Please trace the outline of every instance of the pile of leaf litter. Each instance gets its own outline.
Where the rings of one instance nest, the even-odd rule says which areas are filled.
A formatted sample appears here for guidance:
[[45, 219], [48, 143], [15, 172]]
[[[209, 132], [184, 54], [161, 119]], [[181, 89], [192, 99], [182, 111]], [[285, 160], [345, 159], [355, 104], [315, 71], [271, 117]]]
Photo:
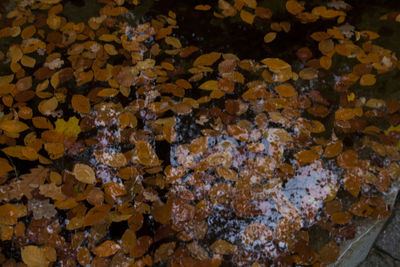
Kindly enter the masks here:
[[[380, 35], [367, 29], [357, 29], [346, 21], [351, 6], [340, 0], [334, 0], [319, 6], [291, 0], [284, 2], [288, 20], [280, 21], [268, 6], [254, 0], [237, 0], [193, 5], [192, 11], [211, 15], [222, 22], [230, 20], [249, 26], [262, 24], [266, 32], [260, 38], [267, 47], [296, 31], [295, 25], [332, 25], [303, 37], [307, 46], [300, 47], [288, 60], [266, 53], [262, 60], [244, 58], [222, 51], [206, 51], [179, 37], [179, 18], [174, 11], [174, 7], [143, 22], [129, 23], [122, 18], [135, 15], [131, 11], [143, 4], [138, 0], [97, 0], [101, 6], [98, 15], [78, 24], [67, 20], [61, 0], [23, 0], [1, 8], [0, 40], [5, 49], [0, 52], [2, 71], [0, 78], [0, 236], [1, 240], [0, 263], [4, 266], [254, 266], [324, 265], [335, 262], [340, 252], [340, 242], [354, 238], [357, 230], [355, 222], [367, 217], [380, 221], [391, 213], [382, 197], [399, 175], [400, 116], [398, 100], [358, 97], [353, 88], [360, 86], [369, 91], [383, 73], [400, 71], [399, 61], [393, 52], [373, 43]], [[399, 21], [399, 12], [392, 12], [381, 18]], [[316, 87], [322, 82], [328, 89], [329, 100]], [[346, 59], [346, 68], [334, 69], [333, 64]], [[322, 244], [315, 241], [315, 231], [324, 237]]]

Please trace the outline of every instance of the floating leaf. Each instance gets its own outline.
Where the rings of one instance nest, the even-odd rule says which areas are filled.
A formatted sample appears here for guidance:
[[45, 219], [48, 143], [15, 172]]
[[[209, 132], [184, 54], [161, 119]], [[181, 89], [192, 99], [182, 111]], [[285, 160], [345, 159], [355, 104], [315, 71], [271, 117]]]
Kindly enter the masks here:
[[196, 59], [193, 64], [193, 66], [210, 66], [214, 64], [221, 56], [221, 53], [215, 52], [210, 52], [212, 53], [204, 54], [202, 55], [197, 58]]
[[363, 74], [365, 75], [361, 76], [360, 81], [360, 85], [365, 86], [371, 86], [375, 84], [376, 82], [376, 80], [375, 75], [371, 74]]
[[11, 133], [20, 133], [30, 128], [24, 123], [20, 121], [16, 120], [4, 120], [0, 122], [0, 129]]
[[211, 80], [207, 81], [203, 83], [199, 86], [199, 89], [208, 90], [216, 90], [218, 87], [218, 81], [214, 80]]
[[138, 141], [136, 144], [136, 149], [140, 165], [141, 164], [142, 164], [146, 166], [156, 166], [160, 164], [161, 163], [157, 155], [154, 150], [149, 143], [142, 141]]
[[246, 227], [242, 235], [242, 242], [247, 245], [252, 245], [255, 243], [264, 244], [270, 240], [272, 239], [272, 231], [266, 225], [259, 223], [253, 223], [251, 224], [246, 226]]
[[279, 85], [274, 88], [274, 89], [280, 96], [285, 97], [292, 97], [297, 95], [297, 93], [293, 86], [287, 83], [285, 83], [280, 85]]
[[338, 224], [346, 224], [350, 222], [352, 218], [352, 215], [350, 213], [346, 212], [337, 212], [333, 214], [332, 214], [330, 219], [333, 223]]
[[27, 245], [29, 246], [22, 247], [21, 250], [21, 256], [24, 263], [31, 267], [39, 267], [48, 266], [50, 262], [47, 257], [46, 253], [47, 251], [43, 247], [39, 247], [31, 245]]
[[318, 253], [319, 253], [321, 262], [325, 263], [326, 264], [334, 263], [339, 256], [340, 254], [340, 249], [338, 245], [333, 241], [330, 241], [330, 242], [320, 249]]
[[311, 150], [305, 150], [298, 152], [295, 156], [298, 161], [300, 165], [303, 165], [311, 163], [319, 158], [318, 154]]
[[214, 252], [219, 254], [226, 255], [233, 254], [237, 249], [238, 248], [234, 245], [224, 240], [216, 240], [210, 247], [210, 249]]
[[196, 5], [194, 8], [195, 10], [206, 11], [210, 10], [211, 8], [211, 6], [209, 5]]
[[81, 131], [81, 129], [79, 125], [79, 120], [75, 117], [70, 117], [67, 122], [63, 119], [57, 119], [57, 121], [55, 123], [56, 126], [55, 131], [60, 133], [64, 133], [65, 136], [78, 136]]
[[242, 9], [240, 12], [240, 16], [243, 21], [249, 24], [252, 24], [254, 20], [255, 16], [255, 15], [247, 11]]
[[264, 37], [264, 41], [265, 43], [269, 43], [273, 41], [274, 40], [275, 40], [277, 33], [275, 32], [271, 32], [267, 33]]
[[286, 69], [290, 69], [291, 67], [288, 63], [278, 58], [266, 58], [261, 61], [261, 63], [265, 64], [270, 70], [274, 72], [278, 72], [283, 70]]
[[119, 245], [115, 242], [110, 240], [106, 240], [108, 241], [105, 241], [98, 246], [93, 249], [92, 252], [96, 255], [102, 257], [108, 257], [114, 254], [120, 249], [120, 245]]
[[90, 184], [91, 184], [95, 183], [96, 179], [95, 174], [92, 168], [89, 165], [79, 163], [74, 165], [73, 171], [72, 171], [76, 179], [83, 183]]
[[88, 98], [82, 95], [73, 95], [71, 101], [72, 107], [75, 111], [80, 113], [87, 114], [89, 113], [91, 108], [90, 106], [90, 102]]
[[296, 15], [300, 13], [304, 10], [304, 7], [301, 5], [295, 0], [290, 0], [286, 2], [286, 8], [290, 14]]
[[1, 206], [0, 207], [0, 224], [8, 225], [12, 225], [16, 224], [18, 219], [18, 215], [17, 210], [14, 205], [10, 204], [5, 204]]

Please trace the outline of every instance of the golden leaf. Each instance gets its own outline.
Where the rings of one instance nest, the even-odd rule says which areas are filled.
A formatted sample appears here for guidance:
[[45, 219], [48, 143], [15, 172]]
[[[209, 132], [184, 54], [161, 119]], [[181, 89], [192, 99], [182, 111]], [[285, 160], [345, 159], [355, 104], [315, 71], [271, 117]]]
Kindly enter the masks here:
[[4, 120], [0, 122], [0, 129], [11, 133], [20, 133], [30, 128], [24, 123], [20, 121], [16, 120]]
[[178, 49], [182, 48], [182, 45], [179, 39], [178, 39], [174, 37], [169, 36], [165, 37], [165, 42], [170, 45]]
[[281, 70], [287, 69], [291, 69], [291, 66], [286, 62], [278, 58], [268, 58], [261, 60], [261, 64], [262, 63], [268, 67], [271, 71], [276, 72], [283, 71]]
[[154, 150], [150, 144], [144, 141], [137, 141], [135, 145], [136, 145], [136, 149], [138, 157], [139, 163], [144, 165], [147, 166], [156, 166], [160, 164], [161, 163], [156, 154]]
[[240, 12], [240, 16], [243, 21], [249, 24], [252, 24], [254, 20], [255, 16], [255, 15], [245, 10], [241, 10]]
[[209, 5], [197, 5], [193, 8], [196, 10], [202, 11], [206, 11], [211, 9], [211, 6]]
[[207, 81], [203, 83], [199, 86], [199, 89], [206, 90], [216, 90], [218, 87], [218, 81], [216, 80], [211, 80]]
[[50, 262], [47, 257], [46, 254], [46, 250], [43, 248], [31, 245], [20, 248], [22, 249], [21, 250], [21, 255], [23, 262], [29, 266], [30, 267], [41, 267], [48, 266]]
[[292, 97], [297, 95], [297, 93], [293, 86], [287, 83], [285, 83], [280, 85], [279, 85], [274, 88], [274, 89], [280, 96], [285, 97]]
[[273, 41], [276, 37], [277, 33], [275, 32], [271, 32], [267, 33], [264, 37], [264, 41], [265, 43], [269, 43]]
[[210, 52], [212, 53], [204, 54], [202, 55], [197, 58], [196, 59], [193, 64], [193, 66], [210, 66], [214, 64], [221, 56], [221, 53], [217, 52]]
[[360, 85], [363, 86], [371, 86], [375, 84], [376, 82], [376, 80], [375, 75], [371, 74], [363, 74], [365, 75], [361, 76], [360, 81]]

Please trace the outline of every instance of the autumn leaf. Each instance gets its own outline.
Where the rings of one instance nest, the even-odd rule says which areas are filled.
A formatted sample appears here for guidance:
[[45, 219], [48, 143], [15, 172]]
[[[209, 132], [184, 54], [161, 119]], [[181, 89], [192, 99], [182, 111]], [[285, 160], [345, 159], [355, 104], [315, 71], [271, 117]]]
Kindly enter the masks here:
[[0, 122], [0, 129], [11, 133], [20, 133], [30, 128], [24, 123], [20, 121], [16, 120], [4, 120]]
[[81, 131], [81, 129], [79, 125], [79, 120], [75, 117], [70, 117], [67, 122], [63, 119], [57, 119], [55, 123], [55, 127], [56, 125], [55, 131], [60, 133], [64, 133], [65, 136], [77, 137]]
[[93, 253], [98, 256], [103, 257], [108, 257], [114, 254], [120, 249], [120, 245], [119, 245], [113, 241], [109, 240], [105, 241], [101, 244], [92, 250]]
[[29, 245], [21, 248], [21, 256], [24, 263], [31, 267], [39, 267], [48, 266], [50, 262], [48, 259], [46, 255], [46, 250], [42, 247], [38, 247], [33, 245]]

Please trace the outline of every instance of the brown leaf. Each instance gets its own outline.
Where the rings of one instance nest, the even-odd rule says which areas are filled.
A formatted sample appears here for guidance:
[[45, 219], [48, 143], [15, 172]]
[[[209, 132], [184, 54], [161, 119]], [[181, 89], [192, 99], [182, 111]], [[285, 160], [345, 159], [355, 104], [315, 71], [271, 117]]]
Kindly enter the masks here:
[[95, 173], [91, 167], [85, 164], [77, 163], [79, 164], [75, 164], [72, 172], [76, 179], [82, 183], [91, 184], [95, 183], [96, 179]]
[[93, 253], [98, 256], [103, 257], [108, 257], [114, 254], [120, 249], [120, 245], [119, 245], [115, 242], [110, 240], [106, 240], [108, 241], [105, 241], [101, 244], [92, 250]]

